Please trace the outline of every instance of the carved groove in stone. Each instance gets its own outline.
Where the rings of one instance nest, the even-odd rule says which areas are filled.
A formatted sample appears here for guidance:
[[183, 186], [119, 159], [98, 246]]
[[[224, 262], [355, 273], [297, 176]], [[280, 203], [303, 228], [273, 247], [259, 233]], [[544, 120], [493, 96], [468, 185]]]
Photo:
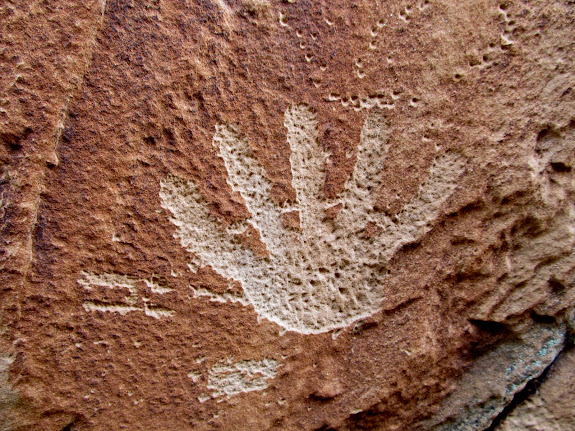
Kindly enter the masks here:
[[117, 290], [128, 293], [124, 297], [122, 301], [114, 302], [106, 300], [87, 300], [83, 302], [83, 307], [86, 311], [118, 313], [125, 316], [127, 313], [141, 311], [146, 315], [158, 319], [172, 316], [174, 311], [164, 307], [152, 303], [149, 298], [140, 296], [137, 286], [138, 282], [144, 282], [150, 289], [154, 293], [162, 295], [172, 291], [172, 289], [160, 285], [152, 279], [148, 280], [147, 279], [141, 280], [130, 276], [112, 273], [104, 273], [98, 274], [82, 271], [81, 276], [77, 281], [86, 291], [90, 291], [98, 289], [104, 289]]

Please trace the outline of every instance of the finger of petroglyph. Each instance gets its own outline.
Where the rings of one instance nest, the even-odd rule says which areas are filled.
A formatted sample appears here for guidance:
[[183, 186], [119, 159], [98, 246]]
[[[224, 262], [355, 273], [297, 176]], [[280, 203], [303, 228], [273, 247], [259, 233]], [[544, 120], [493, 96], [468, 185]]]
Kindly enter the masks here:
[[388, 247], [388, 254], [392, 254], [400, 246], [417, 240], [431, 229], [431, 222], [437, 218], [442, 205], [454, 192], [457, 186], [457, 181], [464, 170], [466, 161], [464, 157], [454, 152], [449, 152], [437, 157], [432, 164], [428, 178], [419, 189], [417, 194], [402, 210], [398, 215], [398, 219], [395, 243]]
[[[369, 113], [363, 125], [358, 146], [356, 164], [346, 190], [343, 194], [344, 206], [341, 217], [341, 224], [353, 230], [363, 229], [373, 211], [374, 204], [383, 185], [381, 173], [390, 147], [389, 121], [383, 112], [376, 110]], [[377, 223], [387, 231], [394, 228], [390, 220], [379, 214]]]
[[152, 279], [144, 279], [142, 280], [153, 293], [162, 294], [171, 293], [174, 289], [162, 285], [156, 281]]
[[297, 200], [300, 211], [300, 222], [303, 230], [321, 228], [321, 220], [323, 216], [323, 210], [320, 204], [324, 197], [323, 188], [325, 177], [325, 165], [326, 157], [318, 140], [318, 125], [315, 113], [307, 105], [296, 105], [287, 109], [285, 113], [284, 125], [287, 130], [287, 141], [291, 150], [290, 159], [293, 185], [297, 193]]
[[281, 212], [271, 199], [270, 194], [272, 184], [266, 177], [264, 169], [254, 155], [246, 138], [242, 136], [237, 128], [229, 125], [217, 124], [213, 141], [224, 161], [228, 174], [228, 182], [234, 191], [239, 192], [246, 201], [246, 205], [252, 215], [252, 222], [259, 231], [263, 241], [272, 254], [281, 248], [279, 231], [283, 228], [281, 221]]
[[203, 288], [196, 288], [191, 287], [195, 297], [205, 297], [211, 301], [224, 303], [228, 302], [235, 303], [239, 303], [247, 307], [250, 303], [244, 295], [232, 292], [217, 293], [207, 289]]
[[358, 210], [365, 212], [369, 212], [372, 208], [378, 193], [382, 186], [381, 173], [383, 170], [385, 160], [390, 147], [390, 138], [388, 120], [382, 111], [372, 111], [368, 115], [363, 125], [357, 152], [357, 162], [350, 181], [348, 187], [351, 204]]
[[211, 266], [217, 272], [227, 278], [243, 280], [242, 271], [259, 267], [256, 256], [248, 249], [244, 248], [234, 240], [233, 236], [227, 233], [216, 218], [210, 214], [207, 203], [193, 182], [173, 176], [169, 176], [161, 182], [160, 194], [162, 207], [170, 211], [172, 215], [171, 220], [178, 228], [174, 235], [179, 240], [183, 247], [199, 256], [202, 261]]
[[108, 303], [96, 301], [85, 301], [82, 306], [86, 311], [90, 311], [111, 312], [118, 313], [122, 315], [125, 315], [130, 312], [137, 311], [141, 311], [141, 308], [129, 305], [123, 304], [118, 304]]
[[111, 273], [106, 273], [98, 274], [82, 271], [80, 280], [78, 278], [78, 283], [88, 290], [95, 286], [107, 287], [108, 288], [125, 288], [131, 291], [136, 288], [137, 279], [126, 275]]
[[153, 304], [150, 304], [148, 298], [143, 298], [144, 302], [144, 308], [143, 310], [146, 316], [155, 317], [153, 318], [159, 319], [172, 316], [175, 312], [171, 310], [164, 307]]

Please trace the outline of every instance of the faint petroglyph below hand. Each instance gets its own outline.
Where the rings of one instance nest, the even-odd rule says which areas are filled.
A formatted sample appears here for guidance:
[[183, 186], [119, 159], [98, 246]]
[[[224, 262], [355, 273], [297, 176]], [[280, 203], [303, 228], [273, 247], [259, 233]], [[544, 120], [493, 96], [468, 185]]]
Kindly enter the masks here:
[[224, 396], [228, 397], [241, 393], [263, 390], [269, 386], [267, 380], [274, 378], [276, 375], [278, 364], [276, 360], [265, 358], [261, 361], [253, 360], [246, 360], [233, 363], [231, 358], [226, 361], [220, 362], [210, 369], [208, 373], [208, 381], [207, 388], [214, 391], [211, 396], [215, 398]]
[[158, 319], [174, 315], [174, 311], [155, 304], [149, 298], [140, 296], [138, 287], [138, 283], [144, 283], [150, 290], [153, 293], [161, 295], [171, 292], [171, 288], [162, 285], [157, 281], [153, 279], [148, 279], [140, 280], [130, 276], [111, 273], [96, 274], [83, 271], [77, 282], [87, 291], [107, 296], [106, 290], [110, 290], [114, 294], [121, 292], [122, 299], [116, 300], [112, 299], [94, 300], [85, 300], [82, 307], [87, 311], [112, 312], [124, 315], [128, 313], [137, 311], [146, 313], [144, 314]]
[[[235, 298], [196, 289], [196, 296], [222, 301], [233, 301], [252, 304], [260, 318], [266, 318], [288, 330], [310, 334], [343, 328], [358, 320], [376, 313], [384, 300], [384, 283], [389, 259], [404, 245], [416, 242], [428, 231], [439, 214], [443, 203], [452, 195], [465, 164], [463, 157], [452, 151], [438, 156], [433, 163], [428, 177], [415, 196], [395, 218], [374, 210], [375, 201], [382, 186], [380, 175], [390, 145], [387, 120], [380, 110], [370, 111], [362, 128], [355, 170], [339, 201], [327, 201], [323, 192], [326, 157], [318, 141], [318, 126], [315, 114], [308, 106], [300, 105], [287, 108], [284, 122], [290, 147], [293, 184], [297, 192], [297, 202], [291, 206], [278, 207], [269, 197], [272, 184], [266, 177], [264, 170], [252, 153], [248, 142], [236, 126], [217, 124], [213, 141], [225, 163], [230, 187], [242, 195], [252, 216], [250, 220], [224, 228], [210, 213], [206, 202], [193, 182], [171, 175], [161, 182], [161, 205], [172, 213], [171, 220], [177, 227], [175, 234], [185, 248], [224, 277], [241, 283], [246, 298]], [[261, 257], [242, 245], [234, 234], [249, 228], [258, 230], [270, 256]], [[283, 223], [287, 212], [300, 218], [296, 227]]]

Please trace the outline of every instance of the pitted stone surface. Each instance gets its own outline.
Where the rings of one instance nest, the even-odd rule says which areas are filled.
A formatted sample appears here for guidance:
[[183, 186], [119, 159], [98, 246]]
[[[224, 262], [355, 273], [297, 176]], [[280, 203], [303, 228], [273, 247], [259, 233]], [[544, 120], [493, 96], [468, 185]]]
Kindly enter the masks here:
[[552, 367], [547, 378], [532, 396], [523, 401], [501, 424], [496, 430], [500, 431], [537, 430], [562, 431], [575, 428], [574, 394], [575, 376], [575, 352], [571, 350], [560, 356], [557, 361]]
[[573, 29], [574, 5], [569, 1], [401, 1], [160, 0], [16, 1], [1, 3], [0, 74], [0, 239], [0, 427], [9, 430], [156, 430], [485, 429], [530, 379], [539, 376], [572, 338], [575, 271], [575, 94]]
[[[326, 202], [323, 192], [325, 158], [319, 144], [314, 113], [307, 106], [294, 106], [286, 110], [285, 123], [291, 154], [292, 176], [297, 194], [296, 203], [283, 209], [272, 202], [269, 196], [272, 186], [250, 149], [247, 141], [235, 128], [217, 124], [214, 142], [224, 159], [231, 188], [243, 197], [252, 216], [251, 220], [244, 223], [258, 231], [268, 253], [264, 258], [238, 244], [233, 235], [235, 229], [249, 229], [243, 224], [238, 228], [232, 225], [226, 234], [215, 218], [208, 211], [207, 204], [193, 183], [177, 177], [169, 177], [162, 181], [160, 195], [163, 207], [172, 213], [172, 222], [179, 228], [175, 235], [184, 247], [199, 257], [203, 265], [209, 266], [230, 280], [241, 281], [247, 302], [253, 305], [258, 315], [278, 324], [287, 330], [310, 334], [344, 328], [356, 321], [376, 313], [385, 299], [384, 283], [388, 261], [403, 245], [413, 243], [429, 231], [443, 204], [455, 192], [456, 182], [463, 172], [465, 160], [456, 153], [442, 154], [435, 159], [427, 179], [417, 194], [394, 220], [372, 209], [375, 203], [370, 191], [380, 189], [381, 182], [379, 178], [387, 153], [389, 139], [382, 112], [369, 113], [363, 126], [358, 151], [357, 167], [340, 203]], [[282, 224], [282, 214], [296, 212], [300, 221], [298, 229], [291, 229]], [[341, 204], [341, 209], [331, 222], [326, 222], [325, 208]], [[376, 232], [370, 235], [365, 232], [370, 225]], [[196, 296], [207, 295], [196, 291]]]

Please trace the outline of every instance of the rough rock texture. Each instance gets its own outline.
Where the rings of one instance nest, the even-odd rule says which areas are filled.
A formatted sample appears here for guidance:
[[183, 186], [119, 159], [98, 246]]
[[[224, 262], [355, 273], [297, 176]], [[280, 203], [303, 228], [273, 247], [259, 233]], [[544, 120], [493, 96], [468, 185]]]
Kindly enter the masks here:
[[553, 364], [545, 381], [532, 396], [516, 407], [497, 429], [503, 431], [528, 430], [539, 430], [558, 431], [575, 429], [575, 387], [575, 351], [571, 349], [566, 353], [558, 358], [557, 362]]
[[[486, 429], [527, 382], [541, 375], [560, 353], [575, 326], [575, 89], [574, 3], [570, 1], [470, 1], [136, 0], [51, 1], [7, 0], [0, 4], [1, 277], [0, 290], [0, 427], [9, 430], [169, 430]], [[542, 391], [539, 404], [553, 399]]]

